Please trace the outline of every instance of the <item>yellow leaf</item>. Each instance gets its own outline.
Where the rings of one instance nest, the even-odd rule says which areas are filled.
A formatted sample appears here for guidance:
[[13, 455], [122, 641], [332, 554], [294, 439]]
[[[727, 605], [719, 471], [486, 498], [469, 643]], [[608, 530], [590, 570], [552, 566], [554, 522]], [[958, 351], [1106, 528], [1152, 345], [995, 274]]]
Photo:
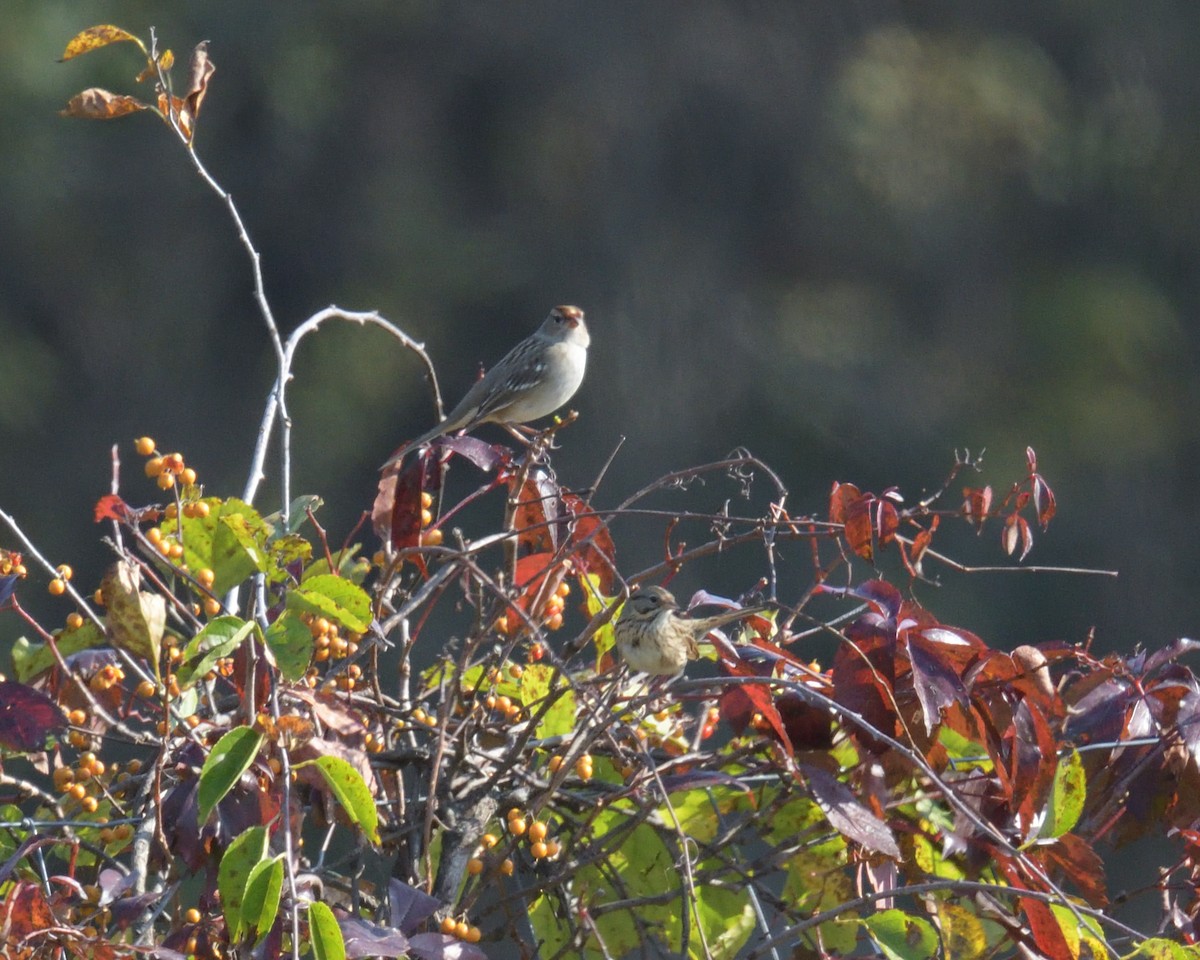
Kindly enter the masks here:
[[111, 25], [98, 25], [86, 29], [75, 36], [67, 45], [60, 62], [70, 59], [116, 42], [133, 42], [146, 54], [146, 48], [140, 39], [121, 28]]
[[130, 96], [117, 94], [100, 88], [89, 88], [74, 96], [64, 109], [60, 111], [60, 116], [103, 120], [114, 119], [147, 109], [147, 105]]

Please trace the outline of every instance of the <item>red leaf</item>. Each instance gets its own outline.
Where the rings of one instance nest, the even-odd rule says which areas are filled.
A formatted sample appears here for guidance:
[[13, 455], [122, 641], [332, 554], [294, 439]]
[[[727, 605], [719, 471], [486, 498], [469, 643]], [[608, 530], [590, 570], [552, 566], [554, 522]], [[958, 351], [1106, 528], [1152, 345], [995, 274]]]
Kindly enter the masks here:
[[558, 524], [561, 508], [561, 491], [551, 475], [545, 470], [534, 468], [529, 471], [524, 484], [519, 492], [515, 489], [517, 476], [513, 476], [509, 482], [510, 496], [518, 502], [514, 512], [514, 528], [518, 533], [518, 543], [521, 548], [531, 551], [555, 551], [558, 545]]
[[1048, 960], [1076, 960], [1067, 942], [1060, 926], [1049, 906], [1043, 901], [1027, 897], [1018, 898], [1026, 915], [1029, 928], [1037, 947]]
[[418, 546], [421, 541], [422, 492], [428, 492], [436, 496], [441, 486], [442, 473], [438, 456], [431, 451], [408, 462], [399, 461], [385, 470], [379, 482], [377, 496], [372, 509], [372, 522], [377, 534], [398, 549], [403, 549]]
[[906, 640], [906, 648], [912, 669], [912, 681], [918, 698], [921, 704], [927, 736], [931, 736], [934, 729], [940, 724], [942, 710], [958, 702], [965, 709], [968, 704], [966, 689], [949, 659], [942, 656], [938, 646], [917, 636], [909, 635]]
[[1018, 559], [1023, 561], [1032, 548], [1033, 542], [1032, 533], [1028, 522], [1022, 517], [1018, 517], [1018, 525], [1021, 535], [1021, 543], [1022, 547], [1020, 555]]
[[1006, 519], [1002, 533], [1002, 546], [1006, 553], [1011, 556], [1016, 550], [1019, 534], [1017, 526], [1018, 515], [1012, 514]]
[[[730, 721], [738, 732], [744, 728], [751, 712], [756, 711], [765, 718], [776, 734], [778, 740], [790, 758], [794, 756], [794, 748], [775, 705], [772, 693], [765, 684], [753, 683], [727, 687], [721, 698], [721, 711]], [[760, 675], [749, 664], [739, 661], [721, 660], [719, 665], [723, 673], [734, 676], [753, 677]], [[737, 696], [738, 692], [753, 706], [750, 711], [744, 709], [745, 700]]]
[[993, 496], [992, 488], [989, 484], [983, 488], [964, 487], [964, 501], [962, 509], [966, 519], [980, 531], [990, 512]]
[[1101, 910], [1108, 904], [1104, 874], [1104, 863], [1092, 846], [1076, 834], [1068, 833], [1058, 838], [1054, 843], [1040, 845], [1035, 848], [1036, 855], [1050, 866], [1059, 869], [1079, 890], [1090, 905]]
[[563, 491], [562, 503], [567, 513], [571, 516], [569, 550], [579, 572], [597, 576], [601, 591], [607, 595], [615, 593], [614, 579], [615, 563], [615, 545], [607, 524], [577, 495]]
[[1031, 474], [1037, 473], [1037, 460], [1035, 450], [1031, 447], [1027, 447], [1026, 453], [1028, 468]]
[[832, 523], [845, 524], [849, 506], [861, 498], [861, 492], [855, 485], [847, 483], [843, 484], [835, 482], [830, 495], [829, 516]]
[[98, 500], [94, 508], [94, 522], [101, 522], [105, 520], [123, 521], [129, 514], [129, 508], [122, 498], [114, 494], [110, 494], [102, 497]]
[[1033, 480], [1033, 496], [1039, 524], [1045, 529], [1056, 512], [1056, 501], [1052, 490], [1040, 475], [1034, 473]]

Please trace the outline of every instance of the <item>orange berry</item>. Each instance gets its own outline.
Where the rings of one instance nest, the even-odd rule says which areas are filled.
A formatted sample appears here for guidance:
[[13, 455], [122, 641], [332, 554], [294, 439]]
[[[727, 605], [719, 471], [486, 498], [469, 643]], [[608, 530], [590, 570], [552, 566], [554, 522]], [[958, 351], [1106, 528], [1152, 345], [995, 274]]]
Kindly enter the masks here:
[[217, 616], [220, 612], [222, 608], [221, 602], [215, 598], [206, 598], [204, 602], [204, 609], [207, 616], [212, 617]]
[[536, 843], [545, 839], [548, 833], [548, 828], [545, 822], [539, 821], [535, 821], [528, 826], [528, 836], [531, 841]]
[[526, 824], [524, 819], [516, 818], [508, 820], [508, 825], [509, 833], [519, 837], [523, 835], [526, 831]]
[[154, 452], [156, 445], [154, 440], [148, 436], [144, 436], [135, 440], [135, 449], [138, 454], [144, 456], [149, 456]]
[[192, 512], [194, 517], [203, 519], [209, 516], [211, 510], [209, 503], [202, 501], [198, 501], [192, 505]]
[[482, 860], [476, 857], [468, 860], [467, 866], [467, 870], [470, 875], [478, 875], [482, 873], [484, 868], [484, 864]]
[[82, 784], [73, 782], [66, 792], [68, 792], [72, 798], [82, 801], [86, 796], [86, 787]]
[[455, 923], [454, 935], [460, 939], [465, 939], [469, 933], [470, 927], [466, 921], [459, 921]]
[[563, 616], [561, 612], [559, 612], [548, 618], [545, 623], [546, 629], [553, 631], [560, 629], [563, 625]]
[[77, 708], [70, 711], [68, 715], [68, 719], [71, 724], [77, 726], [81, 726], [86, 722], [87, 716], [86, 712], [82, 708]]
[[511, 698], [505, 695], [497, 696], [495, 703], [495, 708], [501, 712], [507, 713], [511, 710], [513, 705]]
[[166, 490], [172, 488], [175, 484], [175, 475], [165, 470], [158, 475], [156, 482], [160, 489]]
[[431, 507], [433, 503], [433, 498], [430, 493], [423, 491], [420, 498], [422, 508], [427, 509]]
[[506, 858], [500, 865], [500, 872], [506, 876], [512, 876], [514, 871], [514, 865], [511, 859]]
[[469, 943], [478, 943], [482, 936], [480, 928], [473, 925], [468, 928], [466, 935], [463, 938]]
[[[178, 506], [174, 503], [169, 503], [164, 510], [164, 517], [168, 520], [175, 520], [178, 516]], [[189, 513], [185, 504], [184, 512], [185, 516]]]
[[447, 916], [442, 919], [439, 926], [441, 933], [448, 935], [453, 935], [456, 927], [456, 921], [451, 917]]
[[494, 621], [494, 627], [498, 633], [507, 635], [509, 631], [509, 621], [507, 615], [502, 615]]
[[561, 851], [561, 845], [558, 840], [551, 840], [546, 843], [547, 848], [547, 852], [546, 854], [547, 858], [552, 858], [557, 856]]
[[431, 528], [423, 531], [421, 535], [421, 543], [425, 546], [440, 546], [444, 541], [444, 536], [443, 531], [439, 528]]
[[201, 920], [201, 914], [199, 910], [195, 908], [189, 908], [185, 913], [185, 921], [190, 924], [198, 924]]
[[498, 844], [499, 840], [497, 836], [491, 833], [487, 833], [482, 836], [480, 841], [481, 845], [485, 850], [493, 848]]
[[56, 596], [60, 596], [66, 592], [66, 583], [61, 579], [55, 577], [48, 585], [48, 590], [51, 595]]
[[55, 789], [61, 792], [65, 792], [72, 785], [74, 778], [74, 771], [69, 767], [60, 767], [55, 770], [52, 778]]
[[569, 594], [571, 590], [571, 584], [565, 580], [559, 583], [556, 589], [556, 595], [561, 598], [565, 599]]
[[197, 479], [197, 475], [194, 469], [189, 467], [182, 470], [180, 474], [180, 478], [183, 484], [190, 486], [195, 485]]
[[548, 850], [547, 844], [543, 842], [535, 842], [531, 844], [530, 851], [534, 859], [543, 859], [547, 856]]
[[431, 511], [427, 509], [423, 509], [421, 512], [421, 527], [427, 527], [432, 523], [433, 519]]
[[179, 475], [184, 469], [184, 458], [180, 453], [176, 452], [163, 457], [163, 469]]
[[523, 668], [518, 664], [512, 664], [508, 671], [511, 678], [520, 679], [523, 674]]
[[543, 659], [545, 652], [543, 645], [539, 642], [535, 642], [530, 646], [528, 655], [531, 662], [538, 662]]
[[210, 568], [201, 568], [195, 575], [197, 582], [207, 589], [211, 589], [215, 580], [215, 572]]
[[98, 799], [93, 796], [85, 796], [81, 801], [81, 809], [88, 813], [94, 813], [98, 809], [99, 803]]
[[156, 689], [154, 683], [147, 679], [141, 681], [136, 688], [137, 695], [145, 699], [152, 698], [155, 694]]
[[73, 570], [68, 564], [61, 564], [56, 568], [60, 578], [66, 581], [72, 580]]
[[551, 773], [557, 773], [561, 768], [563, 761], [563, 757], [559, 755], [555, 755], [550, 758], [548, 765], [548, 768]]
[[152, 527], [147, 530], [145, 535], [148, 541], [157, 548], [163, 539], [163, 535], [162, 530], [158, 527]]
[[144, 463], [144, 469], [145, 475], [149, 478], [156, 478], [163, 472], [164, 461], [162, 457], [153, 457]]

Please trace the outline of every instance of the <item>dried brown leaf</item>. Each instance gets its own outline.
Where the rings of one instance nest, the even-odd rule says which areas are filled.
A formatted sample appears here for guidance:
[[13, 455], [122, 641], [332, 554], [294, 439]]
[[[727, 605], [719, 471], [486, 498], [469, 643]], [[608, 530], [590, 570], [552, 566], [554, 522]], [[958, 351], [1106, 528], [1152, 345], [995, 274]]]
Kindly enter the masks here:
[[146, 48], [141, 40], [123, 29], [113, 25], [98, 25], [83, 30], [69, 41], [60, 60], [62, 62], [84, 54], [116, 42], [134, 42], [145, 54]]
[[106, 120], [118, 118], [147, 109], [147, 105], [131, 96], [113, 93], [101, 88], [88, 88], [72, 98], [64, 109], [60, 111], [60, 116], [77, 118]]

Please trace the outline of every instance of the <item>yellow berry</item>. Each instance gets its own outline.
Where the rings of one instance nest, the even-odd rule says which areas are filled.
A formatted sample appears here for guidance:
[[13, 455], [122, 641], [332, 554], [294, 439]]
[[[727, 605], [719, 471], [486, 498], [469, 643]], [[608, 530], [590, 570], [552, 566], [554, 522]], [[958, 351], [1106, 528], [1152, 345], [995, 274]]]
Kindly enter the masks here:
[[157, 483], [160, 489], [166, 490], [172, 488], [175, 484], [175, 475], [164, 470], [158, 474]]
[[421, 512], [421, 527], [427, 527], [432, 523], [433, 519], [431, 511], [427, 509], [423, 509]]
[[151, 527], [145, 534], [148, 541], [157, 548], [163, 540], [163, 535], [162, 530], [158, 527]]
[[215, 580], [215, 574], [213, 570], [209, 568], [201, 568], [195, 575], [197, 582], [207, 589], [211, 589]]
[[68, 564], [61, 564], [56, 568], [60, 578], [66, 581], [72, 580], [73, 570]]
[[451, 917], [446, 916], [440, 921], [440, 929], [443, 934], [450, 935], [454, 934], [456, 925], [456, 921]]
[[135, 449], [138, 454], [144, 456], [149, 456], [154, 452], [156, 445], [154, 440], [148, 436], [139, 437], [135, 442]]
[[97, 588], [92, 597], [94, 603], [103, 607], [104, 603], [103, 592], [100, 588]]
[[433, 503], [433, 498], [431, 494], [423, 491], [420, 498], [422, 508], [427, 509], [431, 507]]
[[211, 509], [209, 504], [204, 501], [199, 501], [193, 504], [192, 509], [194, 517], [202, 519], [208, 517]]
[[481, 838], [480, 844], [485, 850], [494, 848], [498, 844], [499, 840], [497, 836], [490, 833], [486, 833]]
[[180, 474], [180, 478], [183, 484], [190, 486], [195, 485], [197, 478], [197, 474], [193, 468], [188, 467], [182, 470]]
[[421, 543], [425, 546], [440, 546], [444, 541], [444, 536], [443, 531], [439, 528], [431, 528], [423, 531], [421, 535]]
[[526, 831], [526, 824], [523, 819], [515, 818], [508, 821], [508, 830], [515, 836], [522, 836]]
[[563, 616], [561, 612], [557, 612], [546, 620], [545, 625], [548, 630], [555, 631], [559, 629], [563, 626]]
[[556, 595], [561, 598], [565, 599], [570, 593], [571, 589], [570, 583], [564, 580], [560, 582], [556, 590]]
[[207, 616], [212, 617], [218, 615], [222, 608], [221, 602], [215, 598], [206, 598], [204, 602], [204, 609]]
[[74, 779], [74, 771], [69, 767], [61, 767], [55, 770], [52, 777], [55, 789], [61, 792], [67, 791], [72, 784]]
[[531, 841], [536, 843], [545, 839], [548, 833], [548, 828], [545, 822], [539, 821], [535, 821], [528, 826], [528, 836]]
[[555, 755], [550, 758], [548, 765], [549, 770], [552, 774], [558, 772], [562, 765], [563, 761], [563, 757], [559, 755]]
[[514, 865], [512, 860], [507, 858], [500, 864], [500, 872], [506, 876], [512, 876], [514, 869]]
[[482, 935], [480, 928], [478, 926], [470, 925], [464, 938], [468, 943], [478, 943]]
[[66, 592], [66, 583], [61, 579], [57, 578], [50, 581], [48, 588], [49, 593], [54, 596], [60, 596]]
[[156, 689], [154, 683], [147, 679], [141, 681], [136, 688], [137, 695], [145, 699], [153, 697]]
[[509, 668], [509, 675], [515, 679], [519, 679], [523, 674], [523, 668], [518, 664], [512, 664]]
[[201, 914], [199, 910], [195, 908], [189, 908], [185, 913], [185, 921], [190, 924], [198, 924], [201, 920]]
[[156, 456], [146, 461], [144, 468], [145, 475], [149, 478], [154, 478], [159, 477], [163, 470], [164, 462], [162, 457]]
[[139, 774], [143, 767], [142, 760], [134, 759], [129, 761], [126, 767], [127, 771], [132, 775]]
[[77, 726], [81, 726], [86, 722], [87, 716], [86, 712], [80, 708], [75, 708], [69, 712], [68, 719], [71, 724]]
[[[175, 520], [178, 516], [178, 506], [174, 503], [169, 503], [164, 510], [164, 517], [168, 520]], [[185, 505], [185, 517], [187, 514], [187, 509]]]
[[470, 875], [478, 875], [482, 873], [484, 868], [484, 864], [482, 860], [476, 857], [468, 860], [467, 866], [467, 870]]
[[534, 859], [543, 859], [547, 856], [548, 850], [547, 844], [539, 841], [531, 844], [530, 851]]
[[454, 935], [460, 939], [465, 939], [468, 934], [470, 929], [469, 924], [465, 921], [458, 921], [455, 925]]

